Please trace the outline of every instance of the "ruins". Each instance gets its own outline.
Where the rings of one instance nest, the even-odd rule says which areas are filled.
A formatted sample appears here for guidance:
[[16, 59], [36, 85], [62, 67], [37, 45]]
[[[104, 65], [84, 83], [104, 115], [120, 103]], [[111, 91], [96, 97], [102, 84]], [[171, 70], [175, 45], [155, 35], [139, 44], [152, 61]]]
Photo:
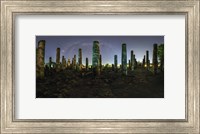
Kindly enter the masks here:
[[[70, 69], [72, 69], [78, 71], [82, 71], [86, 70], [87, 71], [91, 70], [95, 76], [99, 76], [106, 66], [107, 67], [109, 66], [107, 65], [102, 65], [102, 56], [100, 53], [100, 45], [99, 41], [93, 41], [92, 56], [92, 65], [89, 65], [89, 60], [87, 56], [85, 60], [85, 66], [82, 62], [82, 50], [80, 47], [78, 50], [78, 63], [76, 60], [76, 55], [75, 53], [71, 61], [69, 57], [67, 61], [66, 59], [64, 55], [63, 55], [60, 63], [60, 48], [56, 48], [56, 62], [52, 62], [52, 57], [49, 57], [49, 62], [45, 64], [45, 40], [41, 40], [38, 42], [38, 46], [36, 49], [36, 74], [37, 78], [41, 78], [41, 79], [45, 77], [45, 72], [44, 74], [45, 69], [45, 65], [50, 68], [55, 68], [57, 72], [61, 70]], [[112, 65], [109, 67], [111, 67], [113, 71], [118, 72], [118, 70], [120, 70], [121, 74], [127, 76], [129, 71], [133, 71], [132, 72], [136, 69], [137, 65], [137, 61], [133, 50], [130, 51], [130, 58], [128, 61], [127, 56], [127, 47], [125, 43], [122, 44], [121, 55], [121, 64], [119, 64], [120, 68], [118, 69], [118, 58], [117, 60], [118, 55], [114, 55], [114, 61]], [[154, 43], [153, 48], [152, 63], [150, 63], [149, 56], [149, 51], [147, 50], [140, 65], [148, 71], [152, 71], [155, 75], [156, 73], [157, 75], [159, 66], [158, 61], [158, 45]], [[164, 59], [163, 57], [160, 61], [160, 66], [163, 67]]]
[[[85, 55], [84, 47], [80, 47], [76, 49], [72, 54], [71, 52], [71, 58], [68, 54], [61, 54], [63, 47], [53, 48], [55, 54], [49, 55], [46, 58], [46, 64], [45, 61], [45, 48], [49, 45], [43, 40], [39, 40], [36, 49], [36, 83], [37, 97], [48, 97], [52, 98], [61, 97], [59, 98], [66, 97], [97, 97], [112, 97], [110, 98], [119, 97], [125, 98], [128, 97], [142, 97], [146, 98], [150, 96], [151, 97], [164, 97], [164, 53], [159, 55], [159, 44], [152, 44], [152, 49], [146, 50], [140, 54], [143, 56], [140, 62], [137, 51], [134, 49], [130, 49], [126, 43], [120, 43], [119, 52], [111, 55], [111, 61], [107, 60], [103, 52], [100, 52], [101, 47], [101, 43], [98, 41], [91, 41], [91, 56]], [[149, 84], [150, 86], [151, 93], [149, 90]], [[110, 63], [106, 62], [109, 61]]]

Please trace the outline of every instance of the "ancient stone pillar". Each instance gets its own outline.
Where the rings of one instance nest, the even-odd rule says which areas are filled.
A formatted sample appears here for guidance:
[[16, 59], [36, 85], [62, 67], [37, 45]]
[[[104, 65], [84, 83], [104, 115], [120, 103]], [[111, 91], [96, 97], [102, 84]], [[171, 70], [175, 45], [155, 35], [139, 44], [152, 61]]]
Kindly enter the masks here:
[[100, 75], [100, 54], [99, 41], [95, 41], [93, 42], [93, 46], [92, 61], [92, 67], [95, 75]]
[[74, 69], [74, 58], [72, 58], [71, 68]]
[[88, 61], [89, 63], [88, 58], [86, 58], [86, 70], [88, 71], [89, 70], [88, 63]]
[[135, 57], [135, 54], [133, 54], [133, 64], [134, 64], [133, 68], [135, 69], [137, 66], [137, 61]]
[[60, 48], [57, 48], [56, 51], [56, 64], [60, 64]]
[[65, 57], [64, 62], [65, 70], [67, 67], [67, 61]]
[[49, 63], [52, 63], [52, 57], [49, 57]]
[[129, 66], [128, 69], [131, 70], [131, 60], [129, 60], [128, 65]]
[[62, 57], [62, 69], [66, 69], [66, 63], [67, 65], [65, 57], [63, 55]]
[[146, 51], [146, 69], [149, 70], [150, 68], [149, 55], [149, 51]]
[[56, 71], [60, 71], [61, 67], [60, 60], [60, 48], [57, 48], [56, 51]]
[[117, 59], [117, 55], [114, 55], [114, 64], [115, 72], [117, 70], [117, 66], [118, 64]]
[[83, 49], [79, 48], [78, 59], [78, 68], [80, 72], [82, 69], [82, 50]]
[[144, 54], [143, 62], [142, 65], [144, 69], [145, 67], [145, 56]]
[[163, 72], [164, 70], [164, 44], [161, 44], [158, 46], [159, 54], [160, 67], [160, 71]]
[[36, 77], [39, 78], [43, 79], [44, 77], [44, 73], [45, 59], [45, 40], [40, 40], [38, 43], [38, 47], [36, 51], [36, 57], [37, 55], [36, 60]]
[[112, 71], [116, 70], [115, 69], [114, 64], [112, 64]]
[[70, 68], [70, 63], [71, 65], [70, 59], [68, 59], [67, 64], [67, 68]]
[[52, 57], [49, 57], [49, 68], [52, 68]]
[[154, 44], [153, 53], [153, 66], [154, 74], [157, 74], [158, 64], [157, 55], [158, 51], [157, 44]]
[[62, 56], [62, 63], [64, 63], [64, 56]]
[[100, 54], [99, 59], [100, 69], [100, 73], [102, 70], [102, 56]]
[[76, 62], [76, 55], [74, 55], [73, 62], [73, 68], [75, 71], [77, 63]]
[[126, 44], [124, 44], [126, 43], [122, 44], [122, 56], [121, 60], [122, 64], [122, 73], [123, 75], [127, 75], [127, 55]]
[[64, 69], [64, 60], [65, 60], [64, 56], [62, 56], [62, 69]]
[[134, 67], [135, 63], [134, 65], [135, 61], [134, 56], [134, 51], [132, 49], [131, 54], [131, 71], [135, 70], [134, 69]]

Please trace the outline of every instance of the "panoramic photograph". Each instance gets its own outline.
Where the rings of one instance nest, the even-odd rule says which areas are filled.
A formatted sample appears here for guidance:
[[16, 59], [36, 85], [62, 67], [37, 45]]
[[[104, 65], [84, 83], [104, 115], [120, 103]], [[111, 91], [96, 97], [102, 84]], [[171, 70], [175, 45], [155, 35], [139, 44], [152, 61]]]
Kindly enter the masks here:
[[38, 35], [35, 40], [36, 58], [36, 98], [164, 98], [164, 36], [50, 36]]

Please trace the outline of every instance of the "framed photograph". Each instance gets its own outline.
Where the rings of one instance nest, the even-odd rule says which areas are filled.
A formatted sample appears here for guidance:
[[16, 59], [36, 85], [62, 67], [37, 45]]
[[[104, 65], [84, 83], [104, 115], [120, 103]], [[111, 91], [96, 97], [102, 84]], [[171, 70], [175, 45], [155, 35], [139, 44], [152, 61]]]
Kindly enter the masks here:
[[[164, 98], [164, 36], [104, 36], [36, 36], [36, 80], [36, 98]], [[127, 43], [122, 43], [124, 41]]]
[[8, 1], [1, 0], [1, 47], [0, 51], [1, 65], [0, 71], [1, 77], [1, 117], [1, 126], [0, 133], [9, 133], [186, 133], [196, 134], [200, 133], [200, 126], [199, 99], [200, 95], [199, 88], [200, 65], [199, 22], [200, 15], [199, 0], [191, 1], [166, 0], [158, 1], [134, 1], [136, 0], [108, 1], [104, 0], [98, 1], [87, 1], [83, 0], [79, 1], [45, 1], [47, 0], [34, 1], [30, 0]]

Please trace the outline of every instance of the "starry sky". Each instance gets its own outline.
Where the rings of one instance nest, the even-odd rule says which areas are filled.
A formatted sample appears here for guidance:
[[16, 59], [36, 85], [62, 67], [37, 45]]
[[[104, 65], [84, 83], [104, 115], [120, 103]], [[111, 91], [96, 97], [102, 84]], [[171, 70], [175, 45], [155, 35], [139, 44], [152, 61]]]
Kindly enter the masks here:
[[142, 60], [145, 54], [146, 54], [146, 50], [149, 50], [149, 56], [150, 62], [152, 62], [153, 46], [154, 43], [160, 44], [164, 44], [164, 36], [36, 36], [36, 48], [38, 45], [38, 41], [40, 40], [44, 40], [46, 41], [45, 48], [45, 63], [48, 63], [49, 59], [50, 56], [55, 63], [56, 59], [56, 48], [60, 48], [61, 53], [60, 57], [64, 56], [66, 59], [70, 59], [71, 62], [71, 60], [76, 53], [77, 60], [78, 58], [78, 49], [82, 47], [82, 62], [85, 66], [85, 60], [87, 56], [89, 60], [89, 64], [93, 63], [92, 62], [92, 53], [93, 41], [97, 40], [98, 42], [99, 40], [100, 48], [100, 52], [102, 56], [102, 64], [104, 65], [108, 63], [109, 64], [113, 64], [114, 62], [114, 55], [118, 55], [118, 64], [121, 64], [121, 51], [122, 43], [126, 43], [127, 45], [127, 61], [128, 59], [129, 61], [130, 57], [131, 50], [133, 50], [137, 60], [138, 61], [142, 62]]

